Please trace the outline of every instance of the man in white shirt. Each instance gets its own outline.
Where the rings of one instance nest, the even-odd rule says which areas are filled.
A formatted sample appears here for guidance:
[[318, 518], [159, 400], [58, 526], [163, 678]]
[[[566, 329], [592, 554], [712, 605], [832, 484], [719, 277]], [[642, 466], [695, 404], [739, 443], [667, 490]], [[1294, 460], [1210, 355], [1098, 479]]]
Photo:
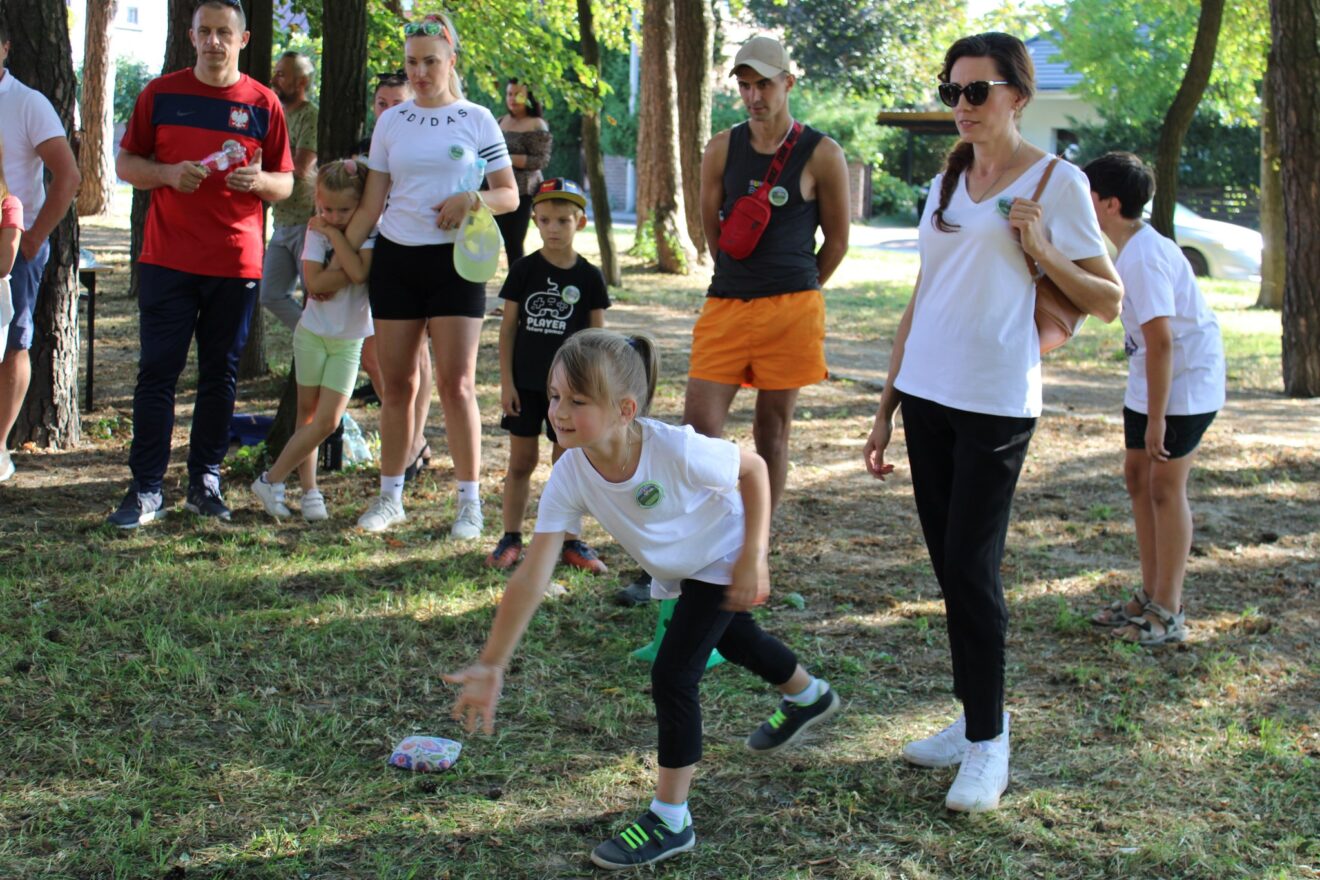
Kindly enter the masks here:
[[[22, 202], [24, 230], [11, 276], [11, 289], [15, 314], [0, 366], [0, 483], [13, 476], [15, 469], [8, 448], [8, 439], [23, 403], [31, 380], [29, 350], [33, 339], [35, 306], [49, 252], [48, 237], [69, 208], [80, 184], [80, 174], [63, 126], [48, 98], [18, 81], [4, 66], [10, 51], [9, 35], [0, 21], [0, 129], [4, 150], [4, 175], [10, 191]], [[53, 178], [48, 188], [43, 185], [43, 170], [49, 170]]]

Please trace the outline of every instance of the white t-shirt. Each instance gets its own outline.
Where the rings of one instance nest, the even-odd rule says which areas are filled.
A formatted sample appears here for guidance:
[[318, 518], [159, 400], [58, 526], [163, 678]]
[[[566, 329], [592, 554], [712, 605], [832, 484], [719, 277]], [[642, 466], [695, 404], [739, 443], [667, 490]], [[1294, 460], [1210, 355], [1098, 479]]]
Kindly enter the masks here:
[[[307, 297], [299, 323], [308, 330], [322, 337], [334, 339], [359, 339], [373, 335], [374, 330], [369, 307], [367, 283], [351, 283], [337, 291], [329, 300], [319, 300]], [[308, 228], [301, 260], [327, 265], [333, 253], [333, 248], [329, 238]], [[373, 231], [361, 246], [362, 250], [374, 248], [377, 234]]]
[[504, 137], [493, 115], [483, 106], [461, 99], [442, 107], [421, 108], [412, 99], [389, 109], [380, 116], [373, 133], [367, 167], [391, 175], [391, 185], [380, 224], [380, 233], [391, 241], [410, 246], [453, 243], [458, 231], [437, 228], [435, 207], [462, 188], [463, 177], [478, 157], [486, 159], [486, 174], [512, 165]]
[[[1015, 417], [1038, 417], [1042, 408], [1041, 369], [1038, 334], [1034, 322], [1035, 287], [1014, 231], [997, 206], [999, 199], [1031, 198], [1050, 158], [1045, 156], [999, 194], [975, 204], [966, 192], [966, 174], [959, 180], [943, 218], [962, 227], [951, 234], [939, 231], [932, 224], [943, 174], [933, 180], [920, 224], [921, 285], [916, 292], [912, 324], [895, 386], [902, 392], [968, 412]], [[1041, 198], [1046, 236], [1071, 261], [1106, 255], [1106, 250], [1090, 198], [1088, 180], [1076, 166], [1060, 160]]]
[[3, 170], [8, 187], [24, 206], [23, 227], [30, 228], [44, 204], [45, 198], [42, 161], [35, 148], [47, 140], [66, 137], [66, 132], [54, 108], [45, 96], [21, 83], [6, 69], [0, 81], [0, 134], [3, 138], [4, 159]]
[[1141, 328], [1146, 322], [1167, 316], [1173, 339], [1171, 384], [1166, 415], [1195, 415], [1216, 412], [1225, 404], [1225, 363], [1219, 324], [1198, 288], [1192, 268], [1176, 243], [1146, 224], [1125, 245], [1114, 263], [1125, 289], [1121, 318], [1125, 334], [1125, 350], [1129, 357], [1129, 373], [1124, 406], [1144, 414], [1148, 412], [1146, 365], [1147, 350]]
[[679, 581], [689, 578], [717, 584], [731, 584], [733, 567], [745, 541], [744, 509], [739, 491], [740, 451], [734, 443], [697, 434], [690, 426], [676, 427], [645, 418], [636, 420], [642, 430], [640, 461], [634, 476], [624, 482], [610, 482], [599, 474], [581, 449], [569, 449], [555, 464], [539, 503], [535, 532], [580, 532], [582, 516], [590, 513], [653, 578], [652, 596], [668, 598], [678, 595]]

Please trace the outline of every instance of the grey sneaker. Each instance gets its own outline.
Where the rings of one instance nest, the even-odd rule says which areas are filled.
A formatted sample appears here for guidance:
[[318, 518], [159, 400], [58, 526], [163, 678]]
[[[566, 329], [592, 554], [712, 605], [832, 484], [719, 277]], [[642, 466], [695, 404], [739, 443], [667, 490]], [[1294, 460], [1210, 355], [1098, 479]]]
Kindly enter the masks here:
[[136, 485], [132, 485], [124, 497], [118, 509], [107, 518], [108, 523], [122, 529], [133, 529], [163, 518], [165, 514], [163, 494], [159, 491], [147, 493], [138, 493]]
[[816, 724], [827, 720], [841, 708], [841, 702], [828, 683], [822, 681], [826, 690], [810, 705], [801, 705], [782, 698], [779, 708], [747, 738], [746, 745], [750, 750], [762, 753], [772, 753], [789, 746], [796, 742], [805, 731]]
[[287, 518], [291, 516], [291, 512], [285, 502], [285, 487], [283, 483], [275, 484], [268, 482], [266, 475], [264, 474], [251, 484], [251, 490], [261, 503], [268, 514], [277, 518]]
[[401, 503], [382, 495], [377, 497], [370, 507], [362, 514], [357, 523], [358, 527], [369, 532], [381, 532], [398, 523], [405, 521], [406, 517]]
[[202, 482], [189, 485], [185, 503], [185, 509], [197, 515], [208, 518], [212, 518], [228, 522], [231, 518], [231, 512], [224, 502], [223, 497], [218, 487], [218, 480], [210, 480], [203, 478]]
[[0, 483], [5, 482], [12, 478], [16, 470], [10, 453], [8, 449], [0, 449]]
[[318, 490], [303, 493], [300, 503], [301, 514], [306, 521], [311, 522], [323, 521], [328, 519], [328, 513], [323, 494]]
[[652, 576], [643, 571], [635, 580], [626, 587], [616, 593], [615, 597], [618, 604], [628, 607], [634, 607], [648, 605], [652, 600], [651, 588]]
[[465, 540], [470, 540], [480, 537], [484, 528], [484, 519], [479, 501], [473, 501], [460, 503], [457, 516], [450, 533], [453, 538]]

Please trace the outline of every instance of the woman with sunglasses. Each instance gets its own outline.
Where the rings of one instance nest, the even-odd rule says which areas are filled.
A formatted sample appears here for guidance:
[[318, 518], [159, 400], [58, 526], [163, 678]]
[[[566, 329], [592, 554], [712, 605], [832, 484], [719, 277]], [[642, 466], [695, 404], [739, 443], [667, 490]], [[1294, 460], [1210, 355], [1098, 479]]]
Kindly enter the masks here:
[[[405, 26], [405, 69], [415, 97], [383, 112], [377, 122], [367, 163], [370, 171], [362, 201], [346, 236], [356, 244], [379, 219], [379, 236], [368, 282], [382, 383], [380, 495], [357, 522], [366, 531], [383, 531], [405, 519], [401, 496], [410, 454], [415, 453], [414, 404], [419, 384], [418, 357], [429, 331], [449, 447], [458, 484], [456, 515], [449, 534], [462, 540], [479, 538], [484, 524], [479, 497], [480, 421], [475, 392], [477, 351], [485, 303], [485, 284], [464, 280], [454, 269], [453, 248], [461, 223], [483, 202], [497, 215], [517, 206], [515, 182], [503, 134], [489, 110], [464, 98], [456, 67], [460, 44], [452, 22], [442, 14], [432, 14]], [[470, 178], [479, 159], [484, 161], [488, 190], [480, 193]]]
[[1079, 308], [1108, 322], [1117, 317], [1123, 292], [1098, 228], [1086, 177], [1070, 163], [1059, 162], [1039, 202], [1030, 200], [1052, 157], [1024, 140], [1018, 129], [1019, 115], [1034, 93], [1034, 68], [1022, 41], [1006, 34], [988, 33], [957, 40], [946, 53], [938, 87], [941, 100], [952, 108], [960, 139], [934, 182], [918, 231], [921, 266], [913, 296], [896, 331], [886, 386], [864, 454], [865, 466], [880, 480], [894, 469], [883, 457], [892, 437], [894, 412], [901, 405], [914, 494], [927, 549], [945, 601], [955, 692], [965, 712], [942, 732], [904, 746], [904, 758], [925, 767], [961, 766], [945, 801], [949, 810], [978, 811], [995, 809], [1008, 780], [1009, 730], [1004, 705], [1005, 642], [1008, 618], [1000, 571], [1014, 489], [1042, 403], [1039, 340], [1033, 317], [1035, 293], [1024, 250]]

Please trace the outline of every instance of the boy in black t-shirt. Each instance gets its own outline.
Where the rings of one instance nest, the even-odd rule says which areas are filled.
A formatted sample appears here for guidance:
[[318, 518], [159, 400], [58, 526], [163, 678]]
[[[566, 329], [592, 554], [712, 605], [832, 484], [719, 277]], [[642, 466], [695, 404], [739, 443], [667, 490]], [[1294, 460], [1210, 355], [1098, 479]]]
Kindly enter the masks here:
[[[552, 360], [565, 339], [582, 328], [604, 326], [604, 310], [611, 305], [601, 272], [573, 250], [574, 235], [586, 225], [586, 199], [577, 183], [564, 177], [545, 180], [533, 198], [532, 216], [544, 246], [513, 264], [499, 296], [505, 301], [499, 343], [502, 427], [510, 432], [510, 453], [503, 498], [504, 535], [485, 561], [488, 566], [506, 570], [517, 562], [523, 547], [521, 531], [530, 492], [530, 478], [538, 463], [541, 427], [553, 444], [552, 462], [563, 453], [548, 418], [547, 384]], [[598, 574], [608, 570], [592, 549], [574, 536], [568, 536], [562, 551], [563, 563]]]

